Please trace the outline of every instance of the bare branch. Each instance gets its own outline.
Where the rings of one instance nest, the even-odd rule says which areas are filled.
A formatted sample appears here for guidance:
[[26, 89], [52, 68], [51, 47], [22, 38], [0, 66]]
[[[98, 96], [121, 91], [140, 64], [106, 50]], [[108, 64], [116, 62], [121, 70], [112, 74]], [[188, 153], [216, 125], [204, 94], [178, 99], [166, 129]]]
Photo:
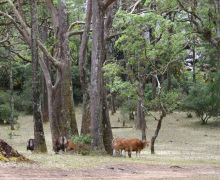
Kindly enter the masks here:
[[131, 10], [130, 14], [132, 14], [138, 5], [141, 1], [142, 0], [137, 0], [134, 5], [130, 6], [132, 7], [133, 6], [132, 10]]
[[[22, 27], [22, 29], [18, 27], [18, 26], [14, 19], [9, 15], [5, 13], [7, 17], [11, 19], [15, 25], [16, 27], [19, 31], [25, 38], [29, 45], [30, 46], [31, 46], [30, 37], [31, 36], [30, 29], [26, 24], [20, 14], [17, 10], [12, 1], [11, 0], [7, 0], [11, 7], [12, 7], [13, 11], [15, 14], [18, 20]], [[46, 48], [42, 42], [38, 39], [37, 42], [40, 48], [47, 57], [53, 64], [54, 66], [58, 67], [61, 63], [58, 61], [53, 57], [51, 55]]]
[[16, 55], [21, 59], [26, 62], [31, 62], [31, 60], [27, 59], [17, 52], [10, 49], [10, 52]]

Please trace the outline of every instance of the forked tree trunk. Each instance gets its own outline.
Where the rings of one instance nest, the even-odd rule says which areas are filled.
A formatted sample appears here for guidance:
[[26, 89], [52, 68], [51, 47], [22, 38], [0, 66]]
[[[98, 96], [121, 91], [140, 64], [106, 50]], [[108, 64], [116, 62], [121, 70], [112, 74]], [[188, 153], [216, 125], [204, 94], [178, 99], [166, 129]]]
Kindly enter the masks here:
[[31, 22], [32, 26], [31, 33], [31, 42], [32, 62], [32, 86], [33, 100], [32, 98], [33, 105], [33, 109], [34, 127], [34, 131], [35, 147], [34, 151], [37, 152], [47, 152], [47, 149], [44, 134], [42, 118], [41, 114], [40, 103], [40, 88], [39, 90], [40, 82], [40, 76], [38, 62], [38, 57], [39, 59], [38, 52], [38, 47], [37, 43], [38, 31], [37, 12], [37, 4], [35, 0], [30, 0], [31, 6]]

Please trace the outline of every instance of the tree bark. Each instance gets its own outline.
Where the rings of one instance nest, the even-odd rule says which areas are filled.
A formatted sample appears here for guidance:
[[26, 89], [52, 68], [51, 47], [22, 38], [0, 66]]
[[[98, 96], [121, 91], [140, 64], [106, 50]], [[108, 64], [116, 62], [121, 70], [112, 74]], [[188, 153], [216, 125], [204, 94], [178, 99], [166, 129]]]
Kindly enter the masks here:
[[[46, 82], [45, 78], [43, 74], [41, 74], [42, 78], [41, 76], [42, 86], [42, 97], [41, 104], [42, 118], [44, 123], [48, 122], [49, 120], [48, 103], [47, 91]], [[48, 26], [49, 26], [46, 20], [42, 25], [40, 29], [39, 28], [40, 34], [40, 38], [44, 44], [45, 42], [46, 44], [46, 41], [48, 37]], [[49, 63], [49, 62], [47, 58], [44, 54], [43, 57], [43, 59], [48, 69], [49, 70], [50, 70]], [[47, 12], [46, 14], [44, 10], [42, 15], [47, 16]]]
[[14, 93], [13, 86], [13, 73], [12, 64], [12, 60], [9, 56], [9, 60], [10, 74], [10, 124], [11, 130], [15, 130], [14, 125], [15, 121], [14, 123], [14, 97], [13, 93], [14, 95], [13, 91]]
[[92, 15], [92, 0], [87, 0], [87, 9], [85, 22], [86, 22], [84, 30], [82, 37], [80, 48], [79, 57], [79, 63], [80, 75], [80, 79], [83, 95], [82, 117], [81, 134], [90, 134], [90, 124], [91, 120], [90, 113], [90, 104], [89, 106], [90, 101], [89, 100], [88, 83], [86, 70], [88, 71], [88, 69], [86, 69], [86, 61], [87, 48], [88, 41], [89, 37], [90, 27]]
[[47, 152], [47, 149], [44, 134], [42, 119], [40, 108], [40, 92], [39, 88], [40, 84], [40, 78], [38, 64], [38, 57], [39, 59], [38, 52], [38, 47], [37, 43], [38, 31], [37, 12], [37, 6], [36, 1], [32, 0], [30, 1], [31, 5], [31, 23], [32, 27], [31, 32], [31, 42], [32, 62], [32, 86], [33, 100], [32, 98], [33, 104], [33, 109], [34, 127], [34, 131], [35, 147], [34, 151], [37, 152]]
[[102, 64], [104, 61], [104, 47], [105, 49], [104, 40], [104, 13], [97, 0], [92, 0], [92, 10], [93, 14], [92, 18], [93, 32], [92, 53], [91, 72], [91, 76], [90, 97], [90, 101], [91, 125], [92, 145], [93, 149], [97, 149], [102, 150], [104, 149], [103, 136], [103, 112], [102, 85], [102, 74], [101, 70]]
[[71, 72], [71, 66], [70, 53], [68, 37], [67, 33], [68, 29], [68, 21], [67, 14], [66, 1], [62, 0], [60, 0], [58, 4], [58, 18], [59, 26], [58, 30], [59, 48], [60, 53], [59, 54], [59, 58], [61, 63], [60, 74], [61, 78], [59, 82], [61, 82], [61, 116], [63, 129], [62, 133], [67, 137], [69, 137], [73, 135], [77, 135], [78, 133], [76, 121], [75, 114], [73, 99], [72, 83]]

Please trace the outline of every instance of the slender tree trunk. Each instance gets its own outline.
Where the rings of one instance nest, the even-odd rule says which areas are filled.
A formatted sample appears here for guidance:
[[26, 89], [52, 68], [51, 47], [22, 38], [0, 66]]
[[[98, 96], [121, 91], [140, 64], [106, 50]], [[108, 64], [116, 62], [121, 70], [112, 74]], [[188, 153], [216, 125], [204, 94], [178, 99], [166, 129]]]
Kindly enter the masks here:
[[[83, 93], [83, 100], [82, 113], [82, 117], [81, 134], [90, 134], [90, 124], [91, 120], [90, 113], [90, 105], [88, 87], [88, 83], [86, 69], [86, 62], [87, 46], [89, 37], [90, 27], [92, 15], [92, 0], [87, 0], [87, 9], [85, 22], [86, 22], [84, 31], [82, 37], [80, 48], [79, 57], [79, 62], [80, 76], [80, 80]], [[87, 71], [89, 71], [88, 68]]]
[[162, 104], [161, 107], [162, 115], [161, 113], [159, 120], [158, 118], [158, 123], [154, 134], [151, 139], [151, 154], [155, 154], [155, 150], [154, 145], [157, 137], [161, 128], [163, 118], [167, 115], [166, 114], [165, 109], [164, 111]]
[[115, 93], [111, 93], [111, 113], [112, 115], [116, 113], [116, 108], [115, 101], [116, 97]]
[[14, 99], [13, 90], [14, 92], [13, 87], [13, 73], [12, 64], [12, 60], [9, 56], [9, 60], [10, 74], [10, 122], [11, 130], [15, 130], [14, 125]]
[[139, 125], [139, 127], [137, 126], [138, 129], [141, 129], [142, 135], [142, 140], [146, 140], [146, 124], [145, 115], [143, 107], [144, 92], [145, 84], [144, 82], [140, 81], [139, 84], [139, 90], [138, 88], [139, 94], [138, 100], [137, 111], [137, 125]]
[[[42, 116], [43, 122], [48, 122], [49, 120], [48, 104], [47, 89], [46, 81], [44, 76], [42, 72], [41, 76], [43, 77], [41, 77], [42, 85], [42, 95], [41, 106]], [[40, 29], [40, 37], [43, 43], [46, 43], [46, 41], [48, 37], [48, 29], [47, 25], [48, 26], [47, 22], [44, 22], [44, 23]], [[48, 69], [50, 69], [49, 66], [49, 62], [46, 56], [44, 55], [43, 54], [43, 59]], [[47, 14], [43, 12], [46, 17], [47, 15]]]
[[31, 42], [32, 62], [32, 86], [33, 100], [32, 98], [33, 104], [33, 108], [34, 128], [35, 147], [34, 151], [37, 152], [47, 152], [46, 144], [44, 134], [42, 118], [40, 108], [40, 89], [39, 91], [40, 84], [40, 80], [38, 64], [38, 57], [39, 59], [38, 52], [38, 47], [37, 43], [38, 31], [37, 12], [37, 5], [36, 1], [32, 0], [30, 1], [31, 5], [31, 22], [32, 26], [31, 33]]
[[82, 113], [82, 121], [81, 130], [81, 134], [90, 134], [90, 126], [91, 120], [90, 113], [90, 109], [89, 94], [87, 91], [87, 89], [85, 93], [84, 91], [83, 98]]

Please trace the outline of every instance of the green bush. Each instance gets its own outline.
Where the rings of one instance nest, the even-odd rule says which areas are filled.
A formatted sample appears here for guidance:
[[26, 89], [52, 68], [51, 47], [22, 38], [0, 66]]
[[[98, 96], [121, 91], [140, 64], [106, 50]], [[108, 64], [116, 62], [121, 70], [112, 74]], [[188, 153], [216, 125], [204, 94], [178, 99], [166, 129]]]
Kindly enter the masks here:
[[[10, 98], [9, 93], [6, 92], [8, 91], [0, 91], [0, 123], [9, 123], [11, 110], [10, 108], [9, 99]], [[14, 118], [17, 119], [18, 115], [18, 113], [15, 108], [14, 113]]]
[[202, 123], [203, 124], [207, 124], [209, 118], [214, 117], [216, 117], [220, 115], [220, 72], [213, 77], [212, 81], [211, 81], [207, 83], [197, 83], [191, 90], [189, 94], [185, 99], [182, 104], [182, 105], [184, 109], [194, 111], [199, 118], [201, 119]]
[[73, 143], [78, 144], [91, 144], [92, 139], [90, 135], [80, 135], [78, 136], [72, 136], [71, 141], [72, 139]]

